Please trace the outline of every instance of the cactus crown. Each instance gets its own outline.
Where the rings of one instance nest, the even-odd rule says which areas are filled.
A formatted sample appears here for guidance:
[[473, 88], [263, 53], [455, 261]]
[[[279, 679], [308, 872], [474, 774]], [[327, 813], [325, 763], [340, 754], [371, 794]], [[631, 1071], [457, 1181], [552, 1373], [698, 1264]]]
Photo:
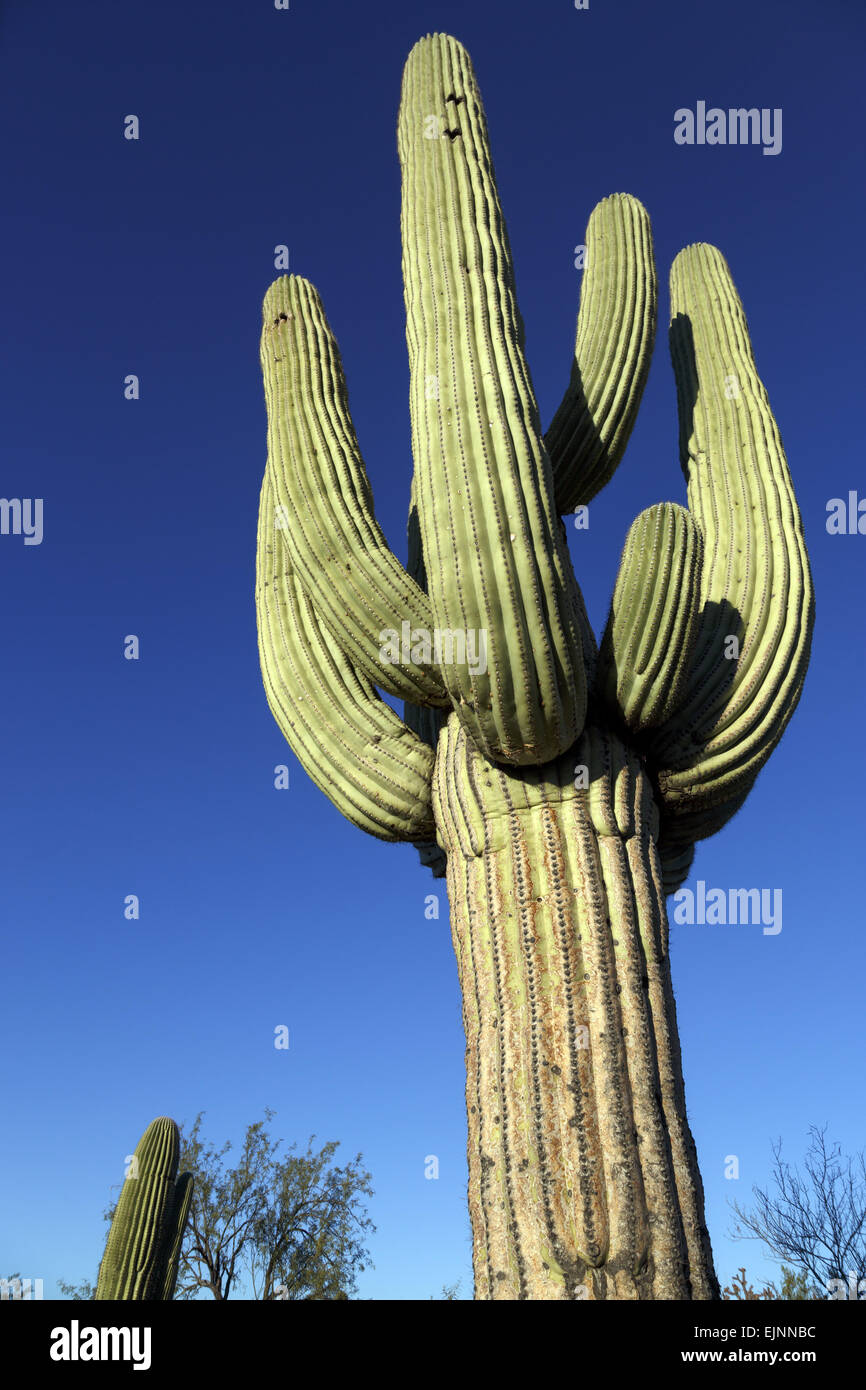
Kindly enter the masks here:
[[[375, 519], [372, 494], [353, 428], [339, 350], [315, 288], [295, 274], [275, 280], [264, 297], [261, 360], [268, 413], [268, 460], [261, 494], [256, 591], [260, 658], [270, 709], [307, 772], [354, 824], [380, 838], [413, 841], [436, 874], [444, 871], [430, 804], [434, 751], [444, 717], [451, 710], [483, 756], [495, 764], [520, 767], [545, 765], [573, 746], [590, 718], [622, 729], [651, 774], [661, 817], [659, 848], [667, 892], [683, 882], [698, 840], [717, 831], [742, 803], [796, 707], [808, 663], [814, 604], [802, 528], [782, 445], [755, 362], [742, 306], [721, 252], [701, 243], [680, 251], [671, 269], [671, 349], [679, 408], [681, 462], [688, 482], [688, 508], [662, 502], [639, 514], [626, 539], [606, 630], [598, 650], [570, 562], [561, 515], [589, 502], [612, 476], [624, 452], [646, 382], [656, 325], [656, 277], [649, 217], [637, 199], [622, 193], [604, 199], [590, 215], [571, 379], [549, 429], [543, 433], [524, 349], [524, 335], [481, 99], [469, 55], [453, 37], [434, 33], [417, 42], [405, 63], [398, 124], [398, 148], [403, 177], [401, 216], [413, 450], [408, 569], [393, 556]], [[485, 633], [486, 663], [467, 661], [468, 643]], [[377, 687], [406, 701], [403, 720], [379, 697]]]

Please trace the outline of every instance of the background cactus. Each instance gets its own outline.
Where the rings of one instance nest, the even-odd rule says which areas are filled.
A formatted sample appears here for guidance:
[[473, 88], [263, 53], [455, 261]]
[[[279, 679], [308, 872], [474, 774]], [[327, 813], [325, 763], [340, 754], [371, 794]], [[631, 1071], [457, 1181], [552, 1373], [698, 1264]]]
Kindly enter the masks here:
[[192, 1174], [177, 1175], [180, 1147], [178, 1127], [172, 1119], [160, 1116], [150, 1124], [136, 1147], [111, 1225], [99, 1273], [95, 1299], [156, 1301], [172, 1299], [176, 1283], [183, 1235], [190, 1208], [194, 1180]]
[[[371, 491], [353, 429], [339, 351], [315, 288], [295, 275], [275, 280], [264, 299], [261, 359], [268, 412], [268, 454], [259, 518], [256, 597], [261, 665], [269, 706], [304, 768], [351, 822], [383, 839], [412, 841], [435, 874], [446, 874], [466, 1033], [469, 1188], [476, 1298], [710, 1299], [719, 1297], [685, 1103], [669, 962], [665, 896], [685, 880], [697, 841], [717, 831], [741, 805], [797, 704], [808, 661], [814, 607], [802, 529], [778, 432], [754, 363], [744, 313], [722, 255], [704, 244], [680, 252], [671, 271], [671, 339], [689, 509], [663, 502], [638, 516], [626, 540], [607, 627], [599, 650], [570, 564], [561, 514], [592, 499], [619, 464], [641, 399], [656, 329], [656, 283], [649, 217], [635, 198], [614, 194], [592, 212], [570, 384], [546, 435], [541, 432], [480, 96], [468, 54], [452, 37], [436, 34], [416, 43], [405, 65], [397, 138], [403, 176], [402, 231], [414, 464], [407, 570], [393, 557], [375, 520]], [[434, 634], [487, 635], [485, 670], [446, 647], [433, 655]], [[375, 687], [407, 701], [401, 721]]]

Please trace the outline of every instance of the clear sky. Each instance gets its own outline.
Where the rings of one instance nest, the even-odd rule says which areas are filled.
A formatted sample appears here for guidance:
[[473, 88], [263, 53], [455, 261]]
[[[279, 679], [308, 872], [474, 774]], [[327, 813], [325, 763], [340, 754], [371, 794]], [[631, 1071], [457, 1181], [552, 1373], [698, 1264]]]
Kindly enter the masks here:
[[[851, 1152], [863, 1147], [863, 738], [865, 535], [828, 535], [827, 501], [866, 489], [862, 444], [863, 248], [862, 80], [866, 26], [861, 0], [738, 0], [716, 7], [685, 0], [516, 3], [512, 0], [252, 3], [10, 3], [0, 17], [2, 313], [2, 496], [43, 500], [42, 544], [0, 534], [3, 1016], [0, 1273], [74, 1281], [94, 1277], [106, 1237], [102, 1214], [140, 1133], [157, 1114], [189, 1122], [203, 1109], [207, 1138], [236, 1143], [269, 1105], [287, 1142], [340, 1140], [337, 1162], [361, 1153], [373, 1177], [371, 1269], [358, 1282], [363, 1298], [427, 1298], [455, 1280], [471, 1296], [461, 1005], [444, 889], [406, 845], [385, 845], [349, 825], [300, 768], [268, 711], [258, 665], [253, 595], [258, 496], [265, 460], [265, 407], [258, 357], [262, 307], [279, 244], [320, 293], [342, 353], [356, 428], [388, 542], [403, 561], [411, 465], [395, 131], [403, 62], [419, 36], [448, 31], [469, 49], [482, 91], [542, 422], [547, 426], [568, 380], [580, 283], [573, 257], [594, 204], [613, 191], [634, 193], [651, 214], [660, 285], [659, 330], [649, 383], [625, 459], [570, 548], [596, 631], [601, 631], [629, 522], [654, 500], [685, 501], [668, 339], [667, 271], [681, 246], [708, 240], [725, 254], [741, 297], [800, 503], [818, 603], [811, 663], [799, 709], [740, 815], [699, 851], [689, 883], [783, 889], [783, 926], [673, 926], [672, 956], [689, 1114], [699, 1153], [717, 1269], [724, 1282], [744, 1262], [755, 1282], [777, 1270], [755, 1244], [731, 1242], [729, 1203], [770, 1178], [773, 1139], [800, 1160], [813, 1123]], [[673, 112], [698, 105], [782, 109], [782, 149], [676, 144]], [[289, 764], [289, 790], [274, 789], [274, 766]], [[140, 400], [123, 398], [127, 374], [140, 377]], [[139, 636], [140, 660], [123, 659], [127, 634]], [[288, 1052], [272, 1046], [278, 1024], [290, 1028]], [[140, 139], [123, 139], [127, 115], [139, 116]], [[139, 895], [140, 919], [124, 918], [126, 895]], [[425, 918], [425, 895], [436, 892], [440, 919]], [[439, 1180], [424, 1178], [429, 1154], [439, 1157]]]

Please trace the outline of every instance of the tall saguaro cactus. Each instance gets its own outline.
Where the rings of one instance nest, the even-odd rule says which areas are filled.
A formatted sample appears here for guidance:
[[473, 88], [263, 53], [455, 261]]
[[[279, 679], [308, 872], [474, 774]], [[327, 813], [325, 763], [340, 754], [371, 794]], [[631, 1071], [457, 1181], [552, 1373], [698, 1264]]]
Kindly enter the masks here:
[[166, 1301], [172, 1300], [177, 1279], [182, 1241], [191, 1203], [194, 1179], [191, 1174], [178, 1175], [180, 1144], [178, 1127], [172, 1119], [160, 1116], [150, 1124], [136, 1147], [113, 1218], [100, 1268], [95, 1299], [102, 1300]]
[[[261, 357], [268, 414], [268, 455], [259, 516], [256, 599], [261, 665], [270, 709], [306, 771], [351, 822], [381, 839], [410, 841], [447, 885], [466, 1027], [469, 1192], [477, 1299], [711, 1299], [719, 1296], [704, 1215], [702, 1186], [686, 1112], [669, 958], [665, 896], [685, 881], [697, 841], [717, 831], [740, 806], [795, 709], [807, 667], [814, 608], [802, 528], [778, 431], [753, 359], [745, 317], [723, 256], [710, 245], [691, 245], [677, 256], [671, 274], [671, 338], [689, 508], [663, 502], [642, 512], [628, 532], [604, 639], [597, 648], [569, 559], [561, 516], [596, 496], [619, 464], [641, 399], [656, 329], [656, 283], [649, 217], [634, 197], [613, 194], [591, 214], [571, 381], [546, 435], [539, 422], [480, 96], [468, 54], [451, 36], [436, 34], [418, 41], [406, 61], [398, 128], [413, 450], [408, 569], [387, 548], [351, 421], [340, 355], [315, 288], [297, 275], [277, 278], [264, 299]], [[406, 701], [401, 720], [375, 687]]]

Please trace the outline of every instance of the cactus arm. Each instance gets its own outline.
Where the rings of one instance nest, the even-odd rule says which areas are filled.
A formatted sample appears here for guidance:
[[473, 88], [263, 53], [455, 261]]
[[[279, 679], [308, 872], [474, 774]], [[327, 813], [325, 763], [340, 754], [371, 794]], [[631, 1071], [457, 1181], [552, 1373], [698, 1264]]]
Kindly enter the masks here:
[[688, 878], [695, 856], [695, 847], [693, 843], [680, 850], [664, 848], [660, 839], [658, 847], [660, 863], [660, 875], [664, 897], [676, 892]]
[[307, 773], [349, 821], [380, 839], [428, 841], [434, 837], [430, 789], [434, 756], [432, 750], [408, 728], [332, 638], [292, 568], [284, 528], [277, 527], [271, 470], [266, 468], [260, 500], [257, 555], [256, 604], [260, 661], [268, 703], [280, 728]]
[[660, 503], [643, 511], [631, 525], [625, 544], [599, 660], [597, 691], [607, 709], [634, 733], [669, 720], [686, 694], [686, 679], [698, 624], [703, 537], [687, 509], [672, 503]]
[[450, 706], [442, 680], [434, 665], [383, 662], [380, 655], [386, 629], [401, 633], [404, 621], [427, 632], [433, 625], [431, 604], [391, 552], [375, 518], [372, 494], [353, 427], [340, 353], [316, 289], [300, 276], [283, 276], [272, 283], [264, 299], [260, 354], [268, 416], [268, 458], [276, 504], [284, 509], [286, 540], [294, 569], [324, 624], [354, 664], [382, 689], [400, 697]]
[[586, 260], [582, 281], [570, 383], [543, 439], [552, 463], [557, 510], [563, 515], [588, 502], [609, 482], [622, 457], [633, 427], [648, 375], [657, 323], [657, 281], [649, 216], [640, 202], [628, 194], [615, 194], [601, 201], [591, 213], [586, 232]]
[[[798, 701], [808, 663], [814, 617], [814, 600], [802, 525], [778, 429], [755, 365], [745, 314], [724, 258], [716, 248], [698, 243], [679, 252], [671, 271], [671, 351], [677, 384], [681, 461], [688, 480], [689, 508], [705, 539], [701, 588], [702, 611], [685, 701], [647, 745], [661, 791], [663, 818], [715, 807], [736, 811], [781, 736]], [[726, 659], [726, 644], [733, 635], [739, 642], [739, 659]]]
[[125, 1180], [112, 1222], [100, 1268], [95, 1299], [153, 1301], [170, 1298], [173, 1291], [177, 1264], [192, 1193], [192, 1175], [185, 1175], [176, 1183], [179, 1158], [179, 1133], [176, 1123], [166, 1116], [152, 1121], [136, 1148], [133, 1164]]
[[169, 1226], [172, 1237], [166, 1256], [165, 1275], [161, 1297], [165, 1302], [173, 1299], [178, 1275], [182, 1243], [191, 1205], [194, 1186], [194, 1176], [186, 1172], [178, 1178], [175, 1188], [175, 1199]]
[[745, 803], [752, 785], [748, 785], [726, 801], [703, 806], [699, 797], [694, 798], [694, 804], [679, 802], [669, 805], [660, 794], [661, 821], [659, 849], [663, 859], [679, 856], [700, 840], [708, 838], [717, 833]]
[[435, 33], [414, 45], [405, 65], [398, 123], [398, 148], [403, 177], [401, 220], [412, 426], [418, 506], [433, 615], [439, 629], [487, 635], [487, 670], [474, 673], [467, 663], [443, 662], [441, 668], [457, 716], [487, 757], [525, 765], [541, 762], [572, 746], [583, 726], [587, 694], [575, 597], [577, 586], [555, 513], [550, 462], [543, 445], [536, 401], [523, 353], [523, 327], [518, 310], [507, 234], [496, 188], [484, 113], [471, 62], [463, 46], [449, 36]]

